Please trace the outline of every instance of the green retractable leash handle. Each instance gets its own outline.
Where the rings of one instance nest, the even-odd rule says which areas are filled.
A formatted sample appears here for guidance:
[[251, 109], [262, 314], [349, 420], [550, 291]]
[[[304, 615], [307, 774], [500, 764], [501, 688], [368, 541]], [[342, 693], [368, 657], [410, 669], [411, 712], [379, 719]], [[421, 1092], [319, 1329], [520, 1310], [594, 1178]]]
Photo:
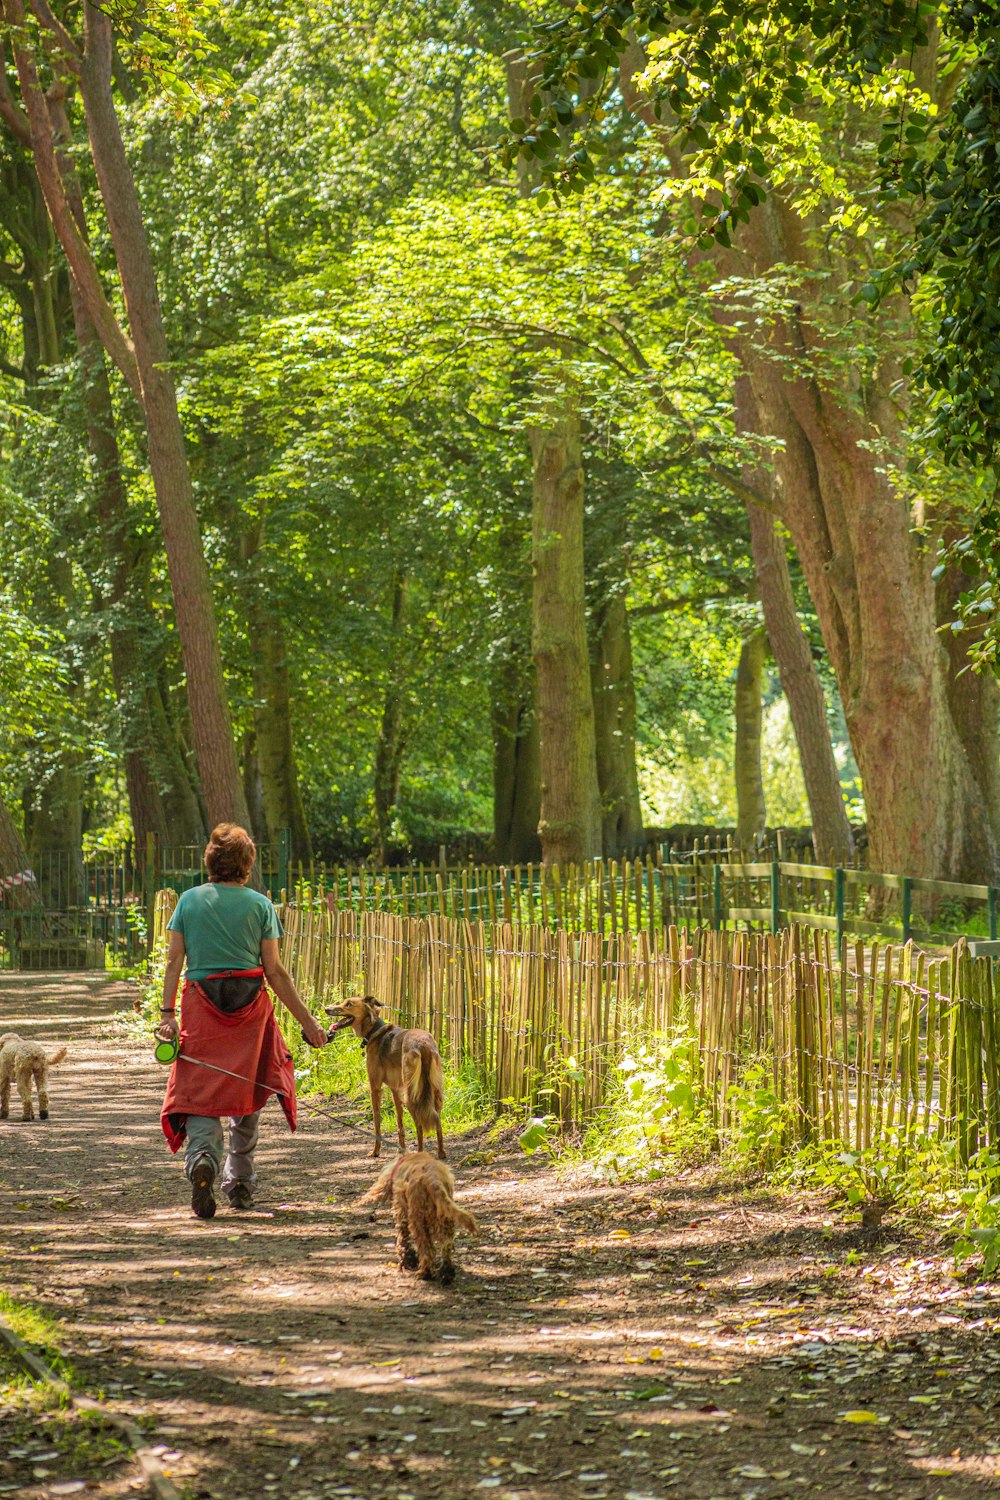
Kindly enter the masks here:
[[165, 1066], [173, 1064], [178, 1058], [180, 1051], [180, 1038], [178, 1034], [169, 1039], [157, 1041], [154, 1051], [155, 1060], [160, 1064]]

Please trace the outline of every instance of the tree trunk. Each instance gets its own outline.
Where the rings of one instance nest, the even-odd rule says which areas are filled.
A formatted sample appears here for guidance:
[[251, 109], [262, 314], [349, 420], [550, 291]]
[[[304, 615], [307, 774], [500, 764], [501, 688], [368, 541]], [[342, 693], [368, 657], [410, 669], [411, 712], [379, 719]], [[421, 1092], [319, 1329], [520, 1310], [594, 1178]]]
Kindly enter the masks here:
[[[969, 665], [969, 653], [980, 632], [966, 629], [957, 632], [947, 628], [940, 633], [949, 657], [948, 699], [952, 717], [967, 757], [972, 775], [982, 797], [995, 841], [1000, 845], [1000, 749], [998, 745], [998, 717], [1000, 713], [1000, 685], [991, 671], [973, 672]], [[950, 567], [936, 583], [936, 615], [940, 624], [951, 626], [957, 595], [970, 587], [970, 580], [958, 568]]]
[[594, 657], [591, 666], [597, 772], [602, 814], [602, 851], [607, 859], [642, 851], [644, 837], [636, 757], [636, 705], [630, 631], [625, 593], [617, 591], [598, 608], [594, 622]]
[[402, 760], [406, 742], [403, 688], [405, 669], [403, 663], [402, 640], [408, 588], [406, 572], [398, 571], [394, 575], [392, 589], [391, 624], [389, 642], [389, 674], [375, 756], [373, 794], [376, 836], [373, 852], [379, 863], [386, 863], [390, 846], [392, 817], [398, 799]]
[[[601, 850], [601, 816], [586, 621], [583, 509], [584, 488], [579, 411], [575, 395], [562, 384], [559, 348], [553, 342], [537, 353], [547, 359], [549, 372], [535, 382], [536, 414], [528, 432], [533, 466], [532, 509], [532, 649], [536, 670], [540, 797], [539, 834], [544, 862], [562, 864], [598, 856]], [[522, 113], [536, 84], [537, 65], [530, 56], [518, 51], [506, 54], [508, 103], [512, 116]], [[531, 192], [531, 171], [525, 159], [518, 158], [518, 192], [524, 198]]]
[[744, 639], [737, 669], [735, 689], [735, 726], [734, 775], [737, 803], [737, 841], [740, 851], [751, 851], [766, 825], [766, 810], [761, 765], [762, 679], [768, 648], [767, 635], [763, 628], [757, 628]]
[[256, 842], [261, 844], [267, 837], [267, 823], [264, 808], [262, 781], [257, 755], [257, 745], [256, 730], [248, 729], [243, 736], [242, 753], [241, 757], [244, 791], [250, 819], [249, 828]]
[[[35, 748], [44, 756], [42, 773], [35, 781], [25, 805], [26, 842], [42, 905], [60, 909], [82, 905], [84, 890], [82, 851], [83, 791], [82, 756], [77, 748], [57, 743], [53, 747], [40, 741]], [[31, 298], [19, 300], [23, 329], [23, 346], [32, 352], [25, 388], [26, 399], [39, 413], [51, 406], [51, 391], [38, 383], [38, 377], [59, 362], [62, 343], [55, 296], [56, 269], [53, 236], [35, 180], [23, 177], [24, 217], [15, 214]], [[64, 706], [72, 719], [78, 711], [83, 687], [80, 660], [72, 641], [73, 624], [81, 611], [66, 537], [60, 534], [62, 515], [51, 507], [48, 512], [53, 542], [42, 557], [37, 604], [58, 628], [64, 644], [62, 653]]]
[[748, 506], [752, 553], [759, 586], [767, 636], [779, 670], [783, 692], [787, 698], [810, 808], [814, 847], [818, 861], [838, 862], [853, 852], [853, 837], [845, 808], [826, 712], [825, 698], [806, 635], [798, 619], [784, 545], [776, 530], [772, 515], [753, 505]]
[[255, 646], [253, 665], [254, 716], [256, 732], [256, 756], [260, 774], [262, 797], [268, 839], [274, 845], [283, 829], [290, 829], [293, 858], [307, 861], [311, 858], [311, 842], [300, 791], [293, 741], [291, 700], [285, 631], [280, 614], [258, 608], [253, 615], [254, 628], [251, 638]]
[[[155, 770], [156, 752], [145, 684], [151, 667], [134, 614], [142, 609], [141, 579], [137, 578], [137, 560], [129, 540], [128, 502], [123, 477], [110, 387], [102, 345], [77, 284], [70, 277], [70, 302], [83, 383], [83, 403], [88, 447], [93, 461], [97, 518], [110, 571], [110, 585], [106, 591], [94, 589], [100, 608], [109, 618], [110, 656], [131, 821], [136, 849], [145, 850], [149, 833], [164, 843], [168, 833], [165, 811]], [[71, 136], [63, 99], [58, 93], [47, 100], [58, 166], [69, 210], [85, 243], [87, 231], [82, 195], [71, 150]]]
[[[895, 371], [887, 367], [862, 395], [810, 372], [813, 342], [821, 355], [818, 309], [814, 325], [804, 309], [817, 294], [815, 277], [798, 287], [802, 301], [775, 319], [765, 344], [730, 328], [731, 342], [749, 379], [760, 434], [773, 444], [774, 492], [792, 536], [817, 613], [838, 686], [863, 786], [868, 816], [870, 862], [875, 869], [924, 877], [993, 882], [997, 851], [988, 808], [958, 732], [949, 697], [949, 661], [936, 629], [931, 559], [912, 534], [907, 507], [886, 468], [885, 447], [898, 451], [902, 441], [889, 391]], [[801, 244], [801, 225], [780, 202], [770, 197], [742, 234], [742, 273], [762, 274], [777, 265], [793, 263]]]
[[100, 609], [107, 617], [111, 664], [131, 821], [136, 848], [144, 851], [149, 833], [163, 843], [168, 837], [167, 818], [155, 769], [157, 758], [153, 725], [148, 709], [147, 673], [152, 670], [141, 632], [133, 622], [136, 611], [141, 607], [141, 581], [136, 577], [137, 561], [128, 540], [128, 503], [122, 476], [111, 396], [102, 349], [75, 287], [72, 298], [77, 344], [82, 366], [84, 407], [88, 445], [94, 463], [96, 508], [106, 556], [111, 565], [109, 589], [98, 596]]
[[207, 832], [205, 811], [200, 800], [188, 762], [190, 753], [183, 744], [170, 694], [164, 682], [159, 680], [150, 683], [147, 706], [157, 751], [158, 774], [166, 820], [168, 841], [186, 845], [204, 842]]
[[584, 493], [579, 417], [574, 396], [558, 386], [558, 372], [542, 395], [536, 422], [529, 432], [533, 464], [532, 544], [533, 590], [532, 646], [538, 682], [541, 802], [540, 834], [544, 861], [563, 865], [598, 856], [601, 851], [601, 811], [597, 777], [594, 715], [586, 625], [583, 539]]
[[109, 16], [89, 5], [85, 7], [86, 45], [80, 70], [80, 82], [94, 162], [119, 271], [133, 342], [147, 433], [148, 453], [165, 545], [189, 697], [195, 750], [209, 821], [246, 821], [247, 816], [226, 695], [209, 574], [204, 555], [156, 282], [140, 208], [111, 93], [112, 31]]
[[240, 552], [244, 569], [248, 636], [252, 644], [252, 679], [254, 703], [253, 761], [259, 785], [263, 821], [258, 824], [262, 835], [274, 846], [283, 830], [290, 831], [292, 858], [304, 861], [311, 859], [312, 847], [301, 796], [293, 738], [291, 693], [286, 634], [280, 610], [273, 608], [265, 597], [263, 582], [254, 565], [265, 538], [262, 521], [243, 533]]
[[509, 643], [503, 663], [494, 676], [492, 687], [493, 771], [493, 854], [498, 862], [510, 864], [526, 863], [540, 859], [541, 846], [538, 834], [540, 809], [538, 712], [535, 699], [533, 663]]
[[[113, 51], [111, 18], [96, 7], [84, 6], [85, 44], [81, 53], [54, 15], [43, 9], [36, 11], [50, 57], [79, 79], [93, 156], [133, 339], [129, 344], [102, 288], [97, 269], [68, 202], [59, 168], [52, 125], [25, 23], [23, 0], [3, 0], [27, 119], [21, 119], [7, 94], [0, 103], [5, 119], [22, 138], [28, 134], [48, 211], [88, 314], [104, 345], [143, 404], [150, 468], [156, 494], [185, 669], [197, 759], [210, 820], [245, 819], [246, 813], [226, 697], [209, 576], [204, 556], [155, 279], [137, 194], [121, 135], [111, 89]], [[53, 89], [68, 86], [57, 76]]]
[[39, 887], [23, 841], [4, 800], [0, 797], [0, 909], [26, 910], [37, 907], [41, 904]]
[[85, 891], [82, 851], [82, 833], [83, 777], [80, 757], [64, 753], [59, 764], [38, 791], [36, 807], [25, 816], [31, 864], [36, 874], [41, 902], [46, 908], [63, 910], [84, 905]]

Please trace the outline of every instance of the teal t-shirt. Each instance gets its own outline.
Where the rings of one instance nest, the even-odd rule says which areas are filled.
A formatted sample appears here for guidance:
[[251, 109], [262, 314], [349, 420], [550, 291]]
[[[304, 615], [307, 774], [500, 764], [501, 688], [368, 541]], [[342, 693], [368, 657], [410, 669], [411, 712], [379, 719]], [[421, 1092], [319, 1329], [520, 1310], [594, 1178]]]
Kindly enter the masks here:
[[274, 907], [267, 897], [247, 887], [205, 883], [182, 893], [167, 929], [181, 933], [185, 947], [188, 979], [199, 980], [220, 971], [253, 969], [261, 966], [261, 940], [281, 937], [282, 927]]

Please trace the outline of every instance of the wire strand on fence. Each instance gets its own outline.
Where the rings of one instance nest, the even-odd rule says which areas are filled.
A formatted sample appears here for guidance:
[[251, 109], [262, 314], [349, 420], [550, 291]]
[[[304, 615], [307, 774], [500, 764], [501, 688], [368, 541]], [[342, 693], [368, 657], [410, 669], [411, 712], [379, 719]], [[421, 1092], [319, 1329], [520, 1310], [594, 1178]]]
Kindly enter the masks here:
[[[735, 1107], [732, 1091], [752, 1069], [763, 1070], [775, 1100], [789, 1106], [800, 1141], [839, 1141], [861, 1149], [923, 1130], [956, 1139], [963, 1160], [984, 1144], [1000, 1145], [1000, 1005], [989, 960], [973, 960], [962, 944], [941, 960], [906, 945], [833, 943], [829, 933], [794, 927], [778, 934], [678, 929], [572, 933], [524, 924], [284, 905], [283, 960], [303, 994], [314, 999], [361, 992], [374, 994], [399, 1023], [428, 1029], [456, 1066], [471, 1062], [489, 1082], [497, 1102], [552, 1109], [568, 1120], [582, 1121], [600, 1107], [623, 1050], [670, 1034], [689, 1037], [700, 1091], [720, 1129], [731, 1121]], [[161, 937], [172, 898], [161, 892], [154, 919]]]

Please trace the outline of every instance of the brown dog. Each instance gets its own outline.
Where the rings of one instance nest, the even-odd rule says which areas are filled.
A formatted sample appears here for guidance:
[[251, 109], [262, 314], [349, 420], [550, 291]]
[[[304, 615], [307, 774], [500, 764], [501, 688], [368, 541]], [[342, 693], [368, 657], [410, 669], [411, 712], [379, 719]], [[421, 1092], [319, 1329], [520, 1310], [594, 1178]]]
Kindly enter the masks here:
[[423, 1151], [424, 1132], [435, 1129], [439, 1159], [445, 1159], [441, 1117], [443, 1086], [441, 1058], [433, 1038], [427, 1031], [402, 1028], [381, 1020], [378, 1014], [380, 1005], [372, 996], [347, 999], [340, 1006], [326, 1006], [327, 1013], [340, 1019], [329, 1031], [329, 1037], [349, 1027], [353, 1028], [364, 1049], [374, 1118], [376, 1141], [372, 1156], [378, 1158], [381, 1146], [381, 1092], [384, 1084], [390, 1089], [395, 1107], [399, 1148], [402, 1153], [406, 1150], [403, 1110], [404, 1102], [412, 1117], [416, 1130], [418, 1152]]
[[382, 1172], [372, 1188], [357, 1201], [359, 1205], [383, 1203], [391, 1199], [396, 1231], [396, 1245], [399, 1269], [416, 1270], [420, 1278], [431, 1279], [436, 1274], [442, 1283], [451, 1283], [455, 1273], [453, 1258], [455, 1230], [458, 1225], [471, 1233], [478, 1232], [474, 1217], [454, 1202], [454, 1180], [451, 1170], [426, 1152], [419, 1152], [399, 1159]]

